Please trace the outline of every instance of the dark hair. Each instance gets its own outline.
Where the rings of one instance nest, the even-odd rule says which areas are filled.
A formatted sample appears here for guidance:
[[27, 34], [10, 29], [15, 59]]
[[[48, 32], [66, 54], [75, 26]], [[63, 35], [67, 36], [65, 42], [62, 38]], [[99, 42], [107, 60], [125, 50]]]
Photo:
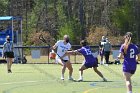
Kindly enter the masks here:
[[[130, 42], [130, 38], [132, 38], [132, 33], [131, 32], [127, 32], [125, 35], [125, 38], [129, 38], [127, 43]], [[123, 48], [124, 46], [124, 53], [127, 54], [128, 44], [126, 45], [124, 44]]]
[[87, 46], [87, 41], [86, 40], [82, 40], [81, 42], [80, 40], [80, 44], [83, 46]]
[[7, 41], [10, 41], [10, 36], [8, 36], [6, 37]]

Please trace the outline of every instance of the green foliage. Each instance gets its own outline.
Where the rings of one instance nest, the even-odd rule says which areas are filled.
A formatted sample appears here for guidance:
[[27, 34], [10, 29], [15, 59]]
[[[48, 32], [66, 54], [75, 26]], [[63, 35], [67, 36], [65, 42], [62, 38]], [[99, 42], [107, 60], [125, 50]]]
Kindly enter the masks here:
[[121, 30], [122, 34], [123, 34], [128, 31], [132, 31], [133, 29], [134, 20], [133, 7], [132, 2], [130, 2], [129, 0], [124, 0], [123, 3], [125, 4], [115, 9], [112, 16], [112, 20], [114, 25], [116, 26]]
[[8, 0], [0, 0], [0, 16], [6, 16], [7, 15], [8, 5]]
[[63, 7], [63, 1], [62, 0], [58, 0], [57, 9], [58, 14], [59, 18], [58, 17], [59, 23], [60, 25], [65, 22], [66, 22], [66, 18]]
[[81, 26], [79, 22], [77, 21], [75, 17], [69, 18], [67, 17], [65, 13], [67, 12], [65, 12], [66, 10], [64, 8], [63, 1], [62, 0], [58, 0], [57, 11], [58, 11], [59, 29], [57, 37], [57, 39], [62, 39], [65, 34], [69, 35], [71, 40], [71, 43], [75, 44], [79, 44], [80, 39], [82, 34]]
[[60, 27], [59, 32], [58, 39], [62, 39], [65, 34], [69, 35], [71, 40], [71, 43], [75, 44], [79, 44], [79, 42], [81, 38], [82, 33], [81, 30], [81, 25], [80, 24], [75, 22], [76, 21], [69, 21], [64, 24], [64, 25]]
[[75, 35], [73, 29], [73, 24], [72, 26], [71, 22], [68, 22], [66, 23], [62, 26], [60, 27], [59, 32], [58, 39], [62, 39], [65, 34], [66, 36], [66, 34], [70, 36], [71, 41], [74, 42], [75, 39]]
[[[106, 0], [83, 0], [84, 4], [81, 6], [80, 2], [81, 0], [34, 0], [27, 0], [29, 6], [31, 2], [31, 6], [29, 10], [27, 10], [27, 28], [26, 25], [26, 15], [25, 11], [23, 11], [22, 15], [23, 19], [23, 38], [25, 45], [31, 45], [32, 43], [28, 40], [32, 34], [32, 33], [36, 33], [40, 31], [44, 31], [49, 32], [52, 37], [56, 39], [62, 39], [63, 35], [68, 34], [70, 37], [73, 44], [79, 44], [79, 41], [84, 37], [88, 37], [89, 34], [95, 34], [87, 30], [92, 28], [92, 26], [96, 26], [100, 27], [101, 25], [103, 28], [106, 23], [107, 28], [111, 29], [111, 35], [113, 35], [117, 36], [121, 35], [121, 36], [128, 31], [134, 32], [133, 33], [136, 40], [136, 36], [138, 37], [140, 33], [138, 34], [140, 23], [138, 20], [139, 16], [138, 14], [136, 19], [136, 8], [140, 11], [140, 4], [138, 0], [120, 0], [121, 4], [118, 3], [118, 0], [108, 0], [108, 4], [106, 4]], [[8, 11], [9, 8], [10, 0], [0, 0], [0, 16], [4, 16], [8, 14], [9, 10]], [[18, 11], [25, 10], [27, 6], [23, 6], [27, 3], [23, 2], [25, 3], [20, 5], [24, 5], [20, 8], [22, 9], [13, 9], [13, 13], [17, 13]], [[84, 23], [80, 24], [81, 19], [80, 15], [85, 16], [86, 17], [82, 20], [83, 22]], [[83, 13], [80, 12], [80, 7], [83, 7]], [[18, 0], [14, 0], [13, 2], [19, 2]], [[87, 33], [85, 33], [85, 29], [86, 29]], [[12, 8], [13, 4], [12, 6], [11, 4], [11, 10]], [[134, 5], [134, 1], [136, 2]], [[72, 3], [67, 3], [70, 2]], [[107, 23], [104, 22], [106, 21]], [[91, 40], [90, 38], [89, 41]]]

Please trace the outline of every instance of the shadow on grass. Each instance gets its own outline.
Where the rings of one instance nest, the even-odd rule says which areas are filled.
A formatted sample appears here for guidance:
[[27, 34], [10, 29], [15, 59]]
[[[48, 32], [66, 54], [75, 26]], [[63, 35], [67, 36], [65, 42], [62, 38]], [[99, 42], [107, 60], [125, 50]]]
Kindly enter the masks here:
[[20, 72], [21, 71], [17, 72], [13, 72], [16, 73], [35, 73], [33, 72], [22, 72], [24, 71]]
[[[105, 81], [79, 81], [82, 82], [104, 82], [107, 83]], [[106, 81], [109, 82], [115, 82], [113, 81]], [[77, 80], [77, 82], [78, 82], [78, 81]]]

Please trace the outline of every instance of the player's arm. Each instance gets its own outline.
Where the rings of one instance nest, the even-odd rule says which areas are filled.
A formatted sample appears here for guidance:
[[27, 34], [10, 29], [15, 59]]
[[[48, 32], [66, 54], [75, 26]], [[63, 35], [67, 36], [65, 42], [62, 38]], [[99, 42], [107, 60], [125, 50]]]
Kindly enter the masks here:
[[5, 48], [5, 43], [4, 43], [2, 52], [2, 56], [4, 59], [5, 55], [5, 50], [4, 52]]
[[117, 58], [119, 59], [123, 59], [124, 57], [124, 45], [125, 44], [121, 45], [119, 52], [119, 54]]
[[55, 43], [56, 44], [51, 47], [52, 51], [53, 50], [57, 48], [59, 46], [60, 42], [61, 41], [58, 41]]
[[140, 61], [140, 52], [137, 56], [136, 60], [138, 61], [136, 62]]
[[53, 50], [57, 48], [57, 47], [56, 43], [55, 45], [50, 48], [53, 49]]
[[67, 51], [61, 58], [62, 60], [65, 56], [69, 56], [73, 54], [80, 53], [76, 50], [71, 50], [73, 51]]
[[118, 58], [119, 59], [123, 59], [124, 58], [123, 53], [119, 53]]
[[12, 51], [14, 51], [14, 45], [12, 41]]

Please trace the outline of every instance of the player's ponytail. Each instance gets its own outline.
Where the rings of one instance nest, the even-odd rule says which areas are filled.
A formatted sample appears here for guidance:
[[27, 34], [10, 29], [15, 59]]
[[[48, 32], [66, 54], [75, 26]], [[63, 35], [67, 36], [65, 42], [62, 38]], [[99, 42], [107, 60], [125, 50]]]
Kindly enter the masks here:
[[127, 54], [127, 50], [129, 45], [131, 42], [132, 37], [132, 33], [131, 32], [127, 32], [124, 37], [125, 41], [123, 45], [124, 50], [124, 54]]
[[80, 40], [80, 44], [83, 46], [87, 46], [87, 44], [86, 40], [82, 40], [81, 42]]

